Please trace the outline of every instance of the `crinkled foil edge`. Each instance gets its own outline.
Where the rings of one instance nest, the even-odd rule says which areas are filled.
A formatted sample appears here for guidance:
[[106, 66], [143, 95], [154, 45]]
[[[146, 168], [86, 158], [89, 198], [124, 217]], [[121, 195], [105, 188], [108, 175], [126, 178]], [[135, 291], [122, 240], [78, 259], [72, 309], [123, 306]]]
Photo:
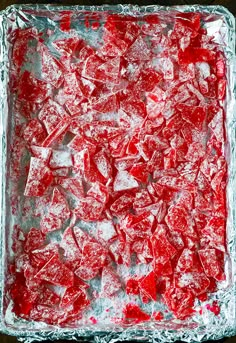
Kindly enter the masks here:
[[[0, 12], [0, 124], [0, 155], [1, 159], [0, 174], [1, 189], [0, 196], [0, 293], [1, 300], [0, 307], [0, 331], [6, 334], [16, 336], [19, 341], [27, 343], [59, 339], [91, 341], [101, 343], [131, 340], [139, 340], [147, 342], [173, 342], [180, 340], [187, 342], [201, 342], [209, 339], [214, 340], [224, 337], [236, 335], [236, 214], [236, 210], [233, 206], [236, 202], [236, 108], [235, 104], [236, 88], [235, 32], [235, 20], [233, 15], [225, 8], [221, 6], [208, 6], [192, 5], [167, 7], [155, 5], [143, 6], [130, 5], [76, 6], [34, 5], [13, 5]], [[4, 322], [3, 305], [5, 262], [6, 249], [5, 244], [5, 206], [7, 148], [7, 136], [8, 98], [8, 73], [9, 67], [5, 20], [11, 14], [26, 10], [56, 11], [64, 10], [79, 11], [109, 11], [124, 14], [152, 13], [158, 11], [178, 10], [183, 11], [197, 11], [224, 16], [228, 31], [226, 51], [228, 67], [228, 100], [225, 109], [227, 113], [226, 124], [226, 129], [228, 141], [227, 153], [229, 157], [228, 164], [228, 172], [227, 197], [228, 205], [227, 244], [232, 266], [232, 284], [226, 292], [225, 302], [231, 302], [230, 311], [230, 321], [225, 322], [219, 321], [216, 325], [208, 326], [204, 325], [193, 328], [181, 325], [178, 321], [179, 329], [174, 329], [168, 326], [154, 324], [147, 327], [140, 325], [120, 329], [114, 328], [109, 331], [105, 328], [98, 331], [91, 327], [72, 329], [60, 329], [53, 327], [42, 330], [19, 330], [11, 328]]]

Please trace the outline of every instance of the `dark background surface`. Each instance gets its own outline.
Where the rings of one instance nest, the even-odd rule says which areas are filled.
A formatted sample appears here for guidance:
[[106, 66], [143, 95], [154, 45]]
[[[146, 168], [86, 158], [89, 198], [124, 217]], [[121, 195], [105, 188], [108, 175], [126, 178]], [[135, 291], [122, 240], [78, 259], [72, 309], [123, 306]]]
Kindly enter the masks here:
[[[164, 5], [168, 6], [169, 5], [179, 5], [194, 4], [196, 3], [204, 5], [222, 5], [228, 8], [235, 16], [236, 14], [236, 0], [192, 0], [178, 0], [174, 1], [170, 0], [162, 0], [158, 1], [146, 0], [127, 1], [117, 0], [84, 0], [79, 1], [67, 0], [68, 1], [59, 0], [55, 1], [51, 0], [50, 2], [46, 1], [24, 0], [0, 0], [0, 10], [4, 9], [8, 6], [12, 4], [41, 3], [47, 4], [52, 3], [50, 4], [73, 5], [97, 5], [108, 4], [131, 3], [141, 5], [149, 5], [153, 4]], [[17, 341], [15, 337], [11, 337], [0, 334], [0, 343], [16, 343]], [[228, 338], [218, 341], [214, 343], [236, 343], [236, 336], [234, 337]], [[71, 341], [56, 341], [59, 343], [73, 342]], [[207, 342], [210, 343], [210, 341]]]

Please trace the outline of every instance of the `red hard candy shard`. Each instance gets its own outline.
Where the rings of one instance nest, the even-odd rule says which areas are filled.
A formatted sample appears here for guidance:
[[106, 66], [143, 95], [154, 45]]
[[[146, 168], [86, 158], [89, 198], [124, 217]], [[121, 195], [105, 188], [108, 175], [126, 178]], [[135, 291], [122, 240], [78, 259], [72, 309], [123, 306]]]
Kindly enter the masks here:
[[131, 304], [127, 304], [123, 311], [124, 315], [124, 321], [130, 323], [128, 322], [135, 323], [139, 323], [141, 322], [150, 320], [150, 315], [149, 315], [143, 311], [142, 311], [138, 305], [130, 303]]
[[31, 157], [30, 166], [26, 185], [24, 195], [29, 196], [43, 196], [46, 191], [51, 184], [53, 180], [52, 172], [51, 171], [43, 160], [33, 157]]
[[53, 256], [36, 275], [35, 277], [48, 282], [54, 285], [62, 286], [65, 287], [69, 287], [73, 285], [74, 281], [74, 277], [73, 272], [68, 269], [58, 258], [57, 256]]
[[120, 290], [121, 286], [121, 284], [119, 278], [115, 272], [108, 268], [104, 267], [102, 273], [101, 295], [103, 297], [109, 297], [113, 295], [118, 291]]
[[[120, 302], [120, 308], [115, 307], [116, 314], [124, 324], [135, 324], [151, 320], [160, 321], [165, 316], [157, 310], [159, 301], [163, 302], [174, 317], [183, 321], [195, 313], [197, 302], [206, 302], [218, 288], [218, 284], [226, 279], [224, 267], [226, 256], [226, 206], [227, 164], [225, 156], [226, 133], [225, 128], [225, 103], [227, 91], [226, 59], [217, 37], [223, 35], [217, 24], [223, 20], [216, 13], [205, 25], [206, 15], [199, 12], [168, 12], [168, 18], [162, 13], [145, 14], [137, 20], [135, 16], [105, 13], [101, 23], [99, 12], [86, 13], [81, 23], [84, 29], [75, 33], [74, 14], [70, 11], [59, 11], [57, 19], [59, 30], [28, 28], [9, 31], [9, 44], [13, 46], [10, 82], [13, 109], [15, 114], [10, 152], [11, 210], [13, 215], [24, 222], [14, 226], [12, 238], [12, 252], [16, 255], [7, 269], [10, 274], [7, 298], [13, 300], [13, 310], [16, 315], [30, 321], [39, 321], [62, 327], [113, 320], [113, 308], [106, 307], [99, 317], [96, 303]], [[218, 304], [209, 300], [209, 304], [201, 306], [218, 315], [220, 311]], [[214, 24], [214, 38], [210, 33]], [[95, 44], [95, 38], [99, 36], [99, 44]], [[35, 63], [37, 71], [33, 72]]]

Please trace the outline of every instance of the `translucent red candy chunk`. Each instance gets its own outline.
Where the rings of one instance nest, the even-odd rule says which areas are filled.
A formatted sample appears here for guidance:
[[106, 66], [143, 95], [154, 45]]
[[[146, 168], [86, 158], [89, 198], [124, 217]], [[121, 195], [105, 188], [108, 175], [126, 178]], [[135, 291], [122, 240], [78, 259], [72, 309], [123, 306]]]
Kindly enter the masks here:
[[156, 293], [157, 293], [156, 286], [156, 280], [154, 272], [151, 272], [146, 276], [142, 278], [139, 284], [140, 290], [143, 294], [149, 298], [154, 301], [156, 301], [157, 296]]
[[82, 256], [81, 248], [77, 245], [73, 230], [69, 227], [64, 231], [60, 246], [64, 249], [64, 255], [67, 261], [71, 261], [75, 262], [75, 267], [76, 265], [76, 260], [79, 263]]
[[46, 163], [42, 160], [34, 157], [31, 157], [30, 167], [29, 171], [26, 185], [24, 195], [29, 196], [43, 196], [46, 191], [51, 184], [53, 179], [51, 170], [47, 167]]
[[[221, 19], [216, 12], [210, 19], [200, 12], [180, 12], [144, 14], [140, 16], [105, 13], [101, 22], [99, 12], [86, 13], [79, 25], [75, 25], [76, 14], [69, 11], [60, 11], [58, 18], [50, 18], [52, 25], [55, 19], [60, 29], [41, 27], [40, 32], [35, 28], [19, 29], [9, 33], [9, 43], [12, 47], [12, 60], [10, 86], [14, 116], [12, 126], [12, 140], [10, 150], [11, 211], [17, 224], [14, 229], [12, 250], [15, 255], [9, 267], [9, 289], [6, 300], [12, 300], [14, 314], [30, 321], [39, 321], [63, 327], [92, 323], [113, 323], [135, 324], [147, 321], [159, 321], [163, 319], [159, 302], [164, 302], [168, 309], [168, 321], [171, 315], [183, 321], [198, 311], [197, 306], [209, 298], [208, 310], [219, 313], [218, 305], [212, 302], [210, 294], [218, 291], [218, 283], [226, 279], [225, 265], [227, 208], [226, 204], [227, 166], [225, 155], [226, 138], [225, 117], [227, 86], [226, 59], [219, 43], [225, 35]], [[21, 184], [25, 183], [24, 195]]]
[[155, 267], [155, 272], [157, 275], [161, 273], [165, 264], [175, 255], [176, 251], [176, 250], [170, 243], [167, 238], [166, 233], [165, 227], [162, 225], [158, 225], [152, 238], [152, 243], [154, 259]]
[[31, 119], [33, 120], [29, 121], [25, 129], [24, 130], [24, 137], [25, 141], [29, 144], [37, 144], [41, 145], [41, 143], [45, 140], [46, 136], [46, 133], [41, 123], [36, 119]]
[[115, 192], [120, 191], [122, 191], [130, 189], [137, 188], [138, 187], [138, 183], [132, 175], [131, 175], [126, 171], [118, 171], [118, 172], [114, 181], [114, 185], [113, 187]]
[[73, 285], [74, 281], [74, 277], [73, 272], [66, 267], [59, 259], [57, 256], [53, 256], [36, 275], [36, 277], [42, 280], [58, 286], [69, 287]]
[[63, 195], [59, 190], [58, 188], [54, 188], [51, 201], [49, 205], [47, 213], [43, 217], [41, 223], [41, 227], [44, 233], [60, 229], [64, 221], [70, 217], [70, 211], [66, 200]]
[[62, 106], [61, 106], [56, 102], [49, 98], [44, 104], [38, 115], [38, 117], [44, 124], [46, 128], [48, 133], [52, 132], [55, 128], [57, 125], [63, 118], [68, 116]]
[[50, 88], [47, 83], [35, 78], [29, 71], [25, 70], [23, 74], [22, 74], [20, 78], [18, 87], [19, 89], [18, 99], [22, 101], [38, 103], [41, 103], [48, 97]]
[[121, 288], [121, 284], [119, 278], [111, 269], [104, 267], [102, 273], [102, 281], [101, 296], [104, 297], [109, 297], [115, 294]]
[[218, 259], [216, 250], [214, 249], [206, 249], [204, 250], [200, 250], [198, 251], [199, 257], [201, 261], [203, 268], [207, 276], [215, 278], [217, 280], [221, 280], [225, 277], [224, 276], [221, 269], [220, 262]]
[[194, 304], [194, 300], [195, 300], [193, 295], [189, 290], [185, 291], [179, 288], [170, 287], [164, 292], [163, 297], [168, 307], [172, 310], [174, 314], [177, 318], [182, 319], [186, 318], [192, 315], [194, 312], [193, 308]]
[[[67, 288], [61, 300], [61, 304], [60, 302], [61, 307], [66, 307], [72, 304], [79, 298], [81, 299], [82, 298], [82, 294], [84, 294], [84, 290], [82, 290], [79, 288], [75, 286], [73, 286], [68, 288]], [[81, 303], [81, 308], [82, 306], [82, 301]]]
[[97, 274], [100, 268], [104, 266], [107, 254], [107, 251], [99, 244], [95, 242], [86, 243], [83, 249], [83, 255], [80, 264], [79, 268], [75, 271], [75, 274], [79, 277], [84, 280], [89, 280], [94, 278]]
[[62, 81], [62, 68], [57, 60], [54, 58], [45, 45], [41, 44], [39, 44], [38, 48], [40, 52], [41, 56], [42, 70], [42, 77], [44, 81], [49, 83], [53, 85], [53, 86], [57, 88], [61, 85]]
[[100, 202], [93, 197], [89, 196], [87, 197], [79, 200], [75, 209], [75, 213], [77, 217], [85, 221], [93, 221], [100, 220], [102, 216], [102, 213], [104, 209], [104, 203]]
[[27, 235], [26, 241], [24, 246], [24, 250], [27, 252], [40, 248], [44, 243], [45, 241], [45, 237], [43, 233], [38, 229], [32, 227]]

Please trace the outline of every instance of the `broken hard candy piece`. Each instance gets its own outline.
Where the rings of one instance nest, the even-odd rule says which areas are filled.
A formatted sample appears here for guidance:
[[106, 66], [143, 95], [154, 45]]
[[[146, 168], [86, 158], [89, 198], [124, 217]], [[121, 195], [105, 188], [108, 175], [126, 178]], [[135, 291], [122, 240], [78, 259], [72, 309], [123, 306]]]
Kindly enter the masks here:
[[59, 259], [57, 256], [53, 256], [39, 271], [35, 276], [36, 277], [42, 280], [50, 283], [54, 285], [65, 287], [69, 287], [73, 285], [74, 280], [74, 276], [72, 271], [67, 268]]

